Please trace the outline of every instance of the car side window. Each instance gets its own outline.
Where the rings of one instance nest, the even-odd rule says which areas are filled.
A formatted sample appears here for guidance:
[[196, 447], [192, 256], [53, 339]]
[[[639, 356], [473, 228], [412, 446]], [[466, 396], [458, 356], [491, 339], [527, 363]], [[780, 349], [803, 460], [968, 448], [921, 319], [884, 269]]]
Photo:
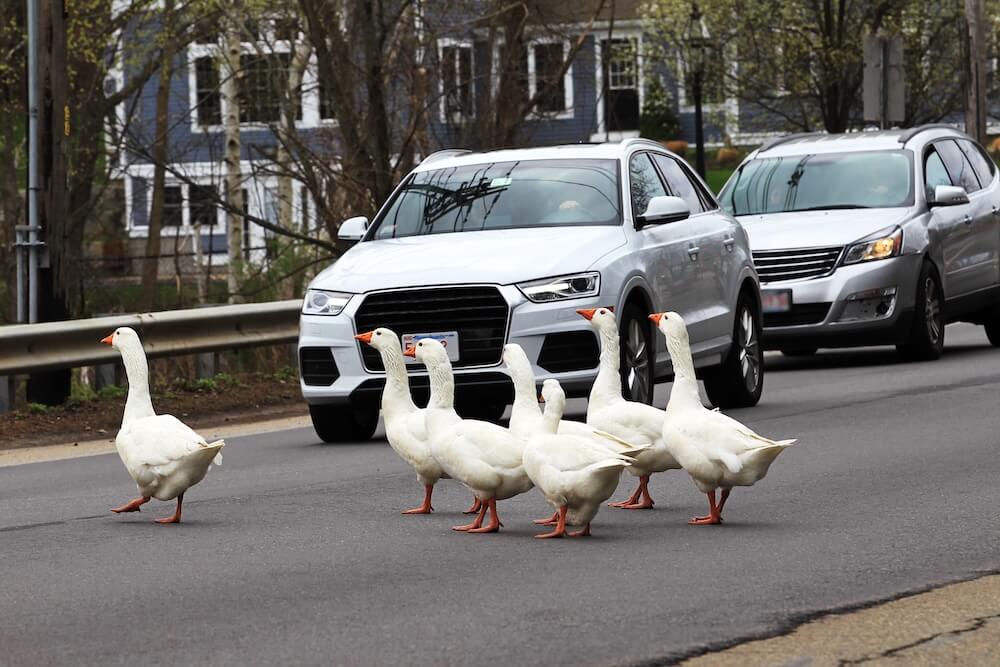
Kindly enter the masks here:
[[996, 167], [993, 161], [985, 155], [981, 147], [970, 140], [957, 140], [956, 142], [966, 157], [972, 165], [978, 178], [980, 185], [985, 187], [992, 182]]
[[937, 152], [932, 148], [926, 158], [924, 164], [924, 174], [925, 190], [928, 201], [933, 199], [935, 188], [940, 185], [953, 185], [943, 162]]
[[685, 201], [690, 208], [692, 215], [705, 211], [706, 209], [699, 194], [699, 190], [696, 185], [678, 162], [669, 156], [654, 154], [653, 158], [663, 174], [672, 192]]
[[972, 166], [954, 141], [950, 140], [944, 140], [933, 143], [934, 147], [941, 157], [953, 183], [962, 187], [970, 194], [980, 189], [980, 185]]
[[629, 165], [630, 189], [633, 211], [633, 215], [637, 217], [645, 212], [651, 199], [657, 196], [664, 196], [668, 194], [662, 182], [647, 153], [639, 153], [632, 156]]

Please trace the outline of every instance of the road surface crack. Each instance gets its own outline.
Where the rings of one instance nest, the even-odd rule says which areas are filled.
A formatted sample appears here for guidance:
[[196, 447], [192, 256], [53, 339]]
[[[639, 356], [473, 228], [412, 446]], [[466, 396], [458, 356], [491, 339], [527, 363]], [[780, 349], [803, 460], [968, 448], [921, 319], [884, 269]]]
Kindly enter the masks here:
[[878, 654], [865, 656], [857, 659], [843, 659], [838, 662], [838, 667], [846, 667], [852, 665], [858, 665], [878, 659], [899, 657], [902, 653], [944, 637], [956, 637], [980, 630], [989, 622], [995, 620], [1000, 620], [1000, 613], [986, 616], [973, 618], [967, 627], [936, 633], [907, 644], [888, 649]]

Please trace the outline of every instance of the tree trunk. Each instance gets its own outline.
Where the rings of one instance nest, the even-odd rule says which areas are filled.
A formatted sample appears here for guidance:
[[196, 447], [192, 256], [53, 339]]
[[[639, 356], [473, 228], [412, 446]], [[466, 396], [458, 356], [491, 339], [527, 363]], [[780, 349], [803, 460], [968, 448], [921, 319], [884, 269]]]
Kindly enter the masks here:
[[[234, 19], [242, 14], [236, 10], [228, 21], [224, 36], [224, 55], [225, 59], [224, 78], [221, 88], [224, 107], [224, 143], [225, 187], [227, 204], [226, 219], [228, 262], [228, 290], [230, 303], [236, 303], [241, 300], [238, 294], [243, 262], [243, 215], [244, 205], [242, 193], [240, 118], [239, 84], [240, 70], [240, 30]], [[241, 3], [237, 3], [237, 10], [241, 9]]]

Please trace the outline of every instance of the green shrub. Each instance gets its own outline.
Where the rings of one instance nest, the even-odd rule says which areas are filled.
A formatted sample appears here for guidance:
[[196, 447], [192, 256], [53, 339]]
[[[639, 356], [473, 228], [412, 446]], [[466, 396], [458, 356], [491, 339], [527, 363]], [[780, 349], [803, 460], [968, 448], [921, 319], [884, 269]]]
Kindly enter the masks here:
[[103, 387], [97, 391], [97, 397], [104, 399], [119, 399], [125, 397], [127, 394], [127, 388], [116, 385], [110, 385]]
[[672, 139], [678, 139], [681, 135], [681, 127], [674, 110], [673, 102], [658, 76], [651, 76], [648, 81], [643, 105], [640, 116], [640, 135], [645, 138], [660, 142]]

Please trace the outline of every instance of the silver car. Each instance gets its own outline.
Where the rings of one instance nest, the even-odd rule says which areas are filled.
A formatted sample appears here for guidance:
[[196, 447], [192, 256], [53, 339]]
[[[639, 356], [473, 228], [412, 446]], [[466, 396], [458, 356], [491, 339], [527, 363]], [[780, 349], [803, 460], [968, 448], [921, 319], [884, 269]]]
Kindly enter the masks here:
[[720, 195], [723, 208], [736, 217], [748, 233], [762, 287], [765, 347], [793, 355], [814, 353], [818, 348], [894, 344], [905, 359], [926, 360], [941, 356], [946, 323], [963, 320], [984, 325], [991, 344], [1000, 346], [1000, 186], [995, 165], [980, 145], [952, 127], [937, 125], [904, 130], [831, 135], [794, 135], [771, 142], [749, 155], [727, 182]]
[[[338, 236], [359, 242], [313, 280], [304, 298], [299, 343], [301, 386], [318, 435], [328, 441], [370, 438], [376, 426], [384, 373], [378, 352], [354, 339], [355, 335], [380, 326], [394, 329], [405, 342], [429, 335], [445, 341], [455, 367], [459, 413], [497, 420], [512, 399], [512, 385], [501, 364], [502, 346], [509, 341], [523, 346], [539, 379], [557, 378], [571, 396], [587, 395], [598, 370], [600, 344], [578, 309], [614, 306], [622, 333], [620, 369], [624, 390], [636, 400], [651, 402], [654, 382], [671, 375], [670, 361], [660, 336], [655, 336], [647, 314], [667, 309], [681, 312], [688, 321], [694, 355], [712, 401], [723, 406], [756, 404], [762, 389], [759, 287], [745, 232], [719, 206], [704, 184], [681, 159], [648, 140], [628, 140], [620, 144], [578, 145], [488, 152], [444, 151], [430, 156], [405, 177], [371, 222], [358, 217], [343, 222]], [[412, 363], [411, 386], [418, 401], [429, 385], [422, 367]]]

